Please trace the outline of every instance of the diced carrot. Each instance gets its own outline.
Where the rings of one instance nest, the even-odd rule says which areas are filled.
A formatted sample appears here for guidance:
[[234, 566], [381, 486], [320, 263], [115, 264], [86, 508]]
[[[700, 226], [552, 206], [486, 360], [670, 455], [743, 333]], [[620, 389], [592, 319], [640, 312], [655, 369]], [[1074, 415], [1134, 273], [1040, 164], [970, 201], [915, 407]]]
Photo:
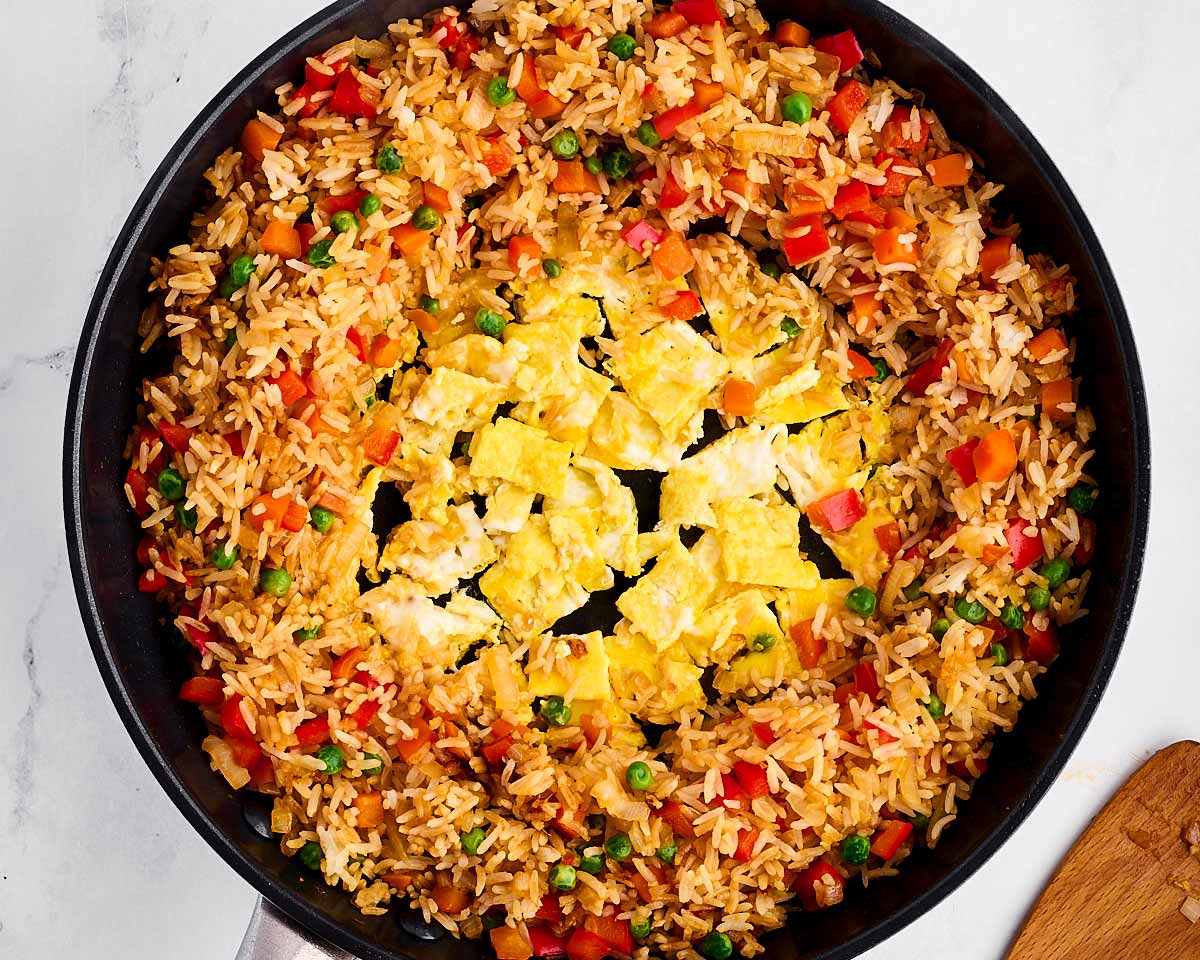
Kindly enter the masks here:
[[1007, 480], [1017, 465], [1017, 454], [1014, 440], [1011, 433], [1004, 429], [997, 429], [984, 436], [972, 454], [972, 458], [978, 480], [984, 482], [1001, 482]]
[[531, 237], [523, 236], [516, 236], [509, 241], [508, 250], [509, 265], [513, 272], [519, 275], [528, 275], [537, 271], [542, 261], [543, 251], [538, 241]]
[[752, 415], [754, 411], [756, 391], [753, 381], [731, 378], [725, 382], [723, 393], [722, 407], [725, 412], [732, 416], [747, 417]]
[[279, 221], [273, 221], [265, 229], [260, 240], [260, 244], [265, 252], [288, 259], [297, 259], [301, 256], [302, 250], [300, 234], [292, 225]]
[[399, 433], [385, 424], [374, 428], [365, 438], [363, 442], [363, 452], [367, 459], [381, 466], [386, 466], [390, 460], [399, 442]]
[[436, 333], [440, 328], [440, 323], [437, 317], [424, 310], [418, 309], [413, 309], [408, 312], [409, 320], [416, 325], [418, 329], [425, 333]]
[[829, 102], [826, 108], [830, 114], [830, 121], [838, 131], [844, 134], [848, 132], [854, 121], [869, 100], [869, 91], [865, 85], [855, 79], [846, 82]]
[[419, 230], [409, 222], [398, 226], [391, 230], [391, 236], [396, 246], [404, 256], [411, 256], [420, 252], [429, 244], [433, 231]]
[[889, 860], [894, 857], [903, 843], [912, 834], [914, 827], [910, 821], [886, 821], [873, 839], [871, 846], [871, 852], [885, 861]]
[[353, 800], [353, 805], [357, 813], [357, 827], [370, 829], [383, 823], [385, 817], [382, 794], [378, 790], [365, 793], [361, 793]]
[[725, 97], [725, 90], [720, 83], [707, 82], [696, 80], [693, 83], [693, 92], [692, 103], [705, 111]]
[[434, 888], [431, 895], [441, 912], [448, 915], [460, 913], [469, 905], [471, 899], [467, 891], [455, 885], [441, 884]]
[[1051, 328], [1045, 330], [1028, 342], [1026, 350], [1035, 361], [1042, 362], [1046, 357], [1066, 349], [1067, 345], [1065, 337], [1058, 328]]
[[695, 267], [695, 260], [687, 240], [680, 234], [673, 232], [667, 235], [651, 254], [651, 259], [659, 273], [666, 280], [676, 279], [690, 272]]
[[532, 947], [525, 937], [516, 928], [505, 925], [501, 925], [492, 929], [489, 934], [493, 951], [496, 955], [497, 960], [529, 960], [533, 955]]
[[704, 309], [695, 293], [689, 290], [684, 290], [672, 294], [659, 303], [659, 309], [665, 314], [673, 319], [685, 321], [690, 320], [703, 313]]
[[948, 154], [931, 161], [928, 165], [929, 174], [934, 184], [941, 187], [956, 187], [965, 186], [969, 182], [970, 172], [967, 165], [967, 157], [963, 154]]
[[383, 333], [373, 339], [369, 350], [368, 361], [374, 367], [388, 369], [394, 366], [399, 360], [403, 347], [403, 341], [398, 338], [392, 338]]
[[276, 529], [280, 529], [288, 509], [288, 504], [292, 501], [286, 496], [276, 496], [269, 494], [262, 494], [255, 499], [246, 513], [246, 522], [256, 530], [263, 530], [269, 521]]
[[263, 161], [266, 151], [276, 149], [281, 141], [282, 134], [255, 117], [247, 123], [243, 130], [240, 141], [243, 151], [259, 163]]
[[418, 878], [418, 873], [411, 871], [394, 871], [381, 876], [382, 880], [393, 889], [402, 892], [407, 890], [415, 884]]
[[333, 680], [350, 680], [358, 670], [359, 664], [368, 657], [368, 651], [360, 648], [355, 648], [338, 658], [331, 666], [331, 675]]
[[753, 200], [756, 185], [751, 182], [744, 170], [734, 169], [722, 176], [720, 182], [723, 191], [733, 193], [747, 200]]
[[850, 375], [853, 380], [867, 379], [876, 376], [877, 372], [874, 366], [868, 358], [855, 350], [848, 350], [847, 355], [850, 362]]
[[1063, 405], [1073, 403], [1074, 385], [1072, 379], [1063, 379], [1043, 384], [1041, 394], [1042, 412], [1055, 422], [1068, 422], [1072, 417], [1074, 412], [1063, 409]]
[[785, 20], [776, 27], [774, 36], [776, 44], [781, 47], [795, 46], [802, 47], [809, 45], [811, 34], [808, 29], [793, 21]]
[[991, 281], [996, 273], [1013, 259], [1013, 241], [1011, 237], [1003, 236], [989, 238], [984, 242], [979, 258], [979, 269], [982, 280]]
[[335, 435], [340, 432], [321, 416], [321, 404], [313, 402], [309, 413], [303, 419], [310, 432], [314, 437], [322, 435]]
[[900, 229], [904, 232], [914, 232], [919, 225], [919, 221], [910, 215], [902, 208], [897, 207], [887, 210], [885, 217], [885, 226], [889, 228], [896, 228]]
[[680, 14], [672, 11], [665, 11], [653, 15], [645, 24], [645, 32], [656, 39], [664, 39], [676, 36], [688, 28], [688, 20]]
[[901, 545], [901, 537], [899, 524], [896, 520], [874, 527], [874, 534], [881, 550], [890, 557], [899, 552]]
[[448, 192], [441, 187], [429, 182], [422, 182], [422, 194], [424, 203], [443, 213], [450, 212], [451, 204]]
[[925, 111], [918, 111], [917, 135], [915, 140], [912, 135], [912, 106], [902, 105], [895, 108], [884, 125], [882, 132], [882, 140], [887, 150], [902, 150], [910, 152], [918, 152], [924, 149], [927, 143], [930, 131], [930, 127]]
[[825, 653], [827, 644], [825, 640], [814, 635], [813, 628], [813, 619], [808, 619], [792, 625], [789, 631], [790, 637], [795, 644], [802, 665], [807, 669], [812, 669], [817, 666]]
[[790, 214], [795, 217], [804, 217], [824, 214], [827, 209], [825, 201], [813, 188], [799, 180], [792, 180], [787, 183], [784, 190], [784, 204]]
[[324, 507], [339, 515], [344, 515], [349, 505], [346, 499], [328, 490], [322, 493], [317, 502], [317, 505]]
[[854, 296], [852, 303], [852, 320], [855, 330], [864, 334], [872, 333], [878, 327], [878, 317], [882, 310], [882, 303], [877, 294], [872, 292], [867, 292]]
[[900, 238], [907, 233], [902, 228], [894, 227], [878, 232], [872, 240], [875, 259], [878, 264], [885, 265], [900, 263], [917, 264], [920, 258], [919, 252], [915, 243], [903, 243]]
[[420, 718], [415, 718], [407, 721], [408, 725], [413, 731], [413, 737], [401, 739], [397, 744], [397, 750], [401, 757], [406, 763], [410, 763], [417, 754], [426, 746], [434, 741], [435, 737], [431, 728], [425, 720]]
[[542, 86], [539, 79], [533, 54], [526, 52], [519, 55], [523, 58], [521, 76], [515, 88], [515, 92], [525, 103], [530, 104], [546, 96], [546, 92]]
[[301, 502], [289, 499], [280, 525], [289, 532], [298, 532], [303, 529], [309, 519], [309, 512], [306, 506]]
[[585, 169], [582, 160], [568, 161], [559, 160], [556, 164], [556, 175], [553, 182], [553, 189], [559, 193], [600, 193], [599, 181], [596, 176]]
[[285, 368], [280, 374], [268, 378], [268, 383], [274, 385], [279, 389], [281, 400], [285, 407], [289, 407], [304, 397], [308, 395], [308, 389], [302, 378], [290, 368]]
[[542, 97], [528, 104], [529, 110], [533, 117], [540, 119], [546, 119], [557, 116], [563, 112], [567, 103], [548, 93], [544, 93]]
[[988, 544], [983, 547], [980, 558], [983, 563], [990, 566], [996, 564], [1010, 552], [1007, 545]]

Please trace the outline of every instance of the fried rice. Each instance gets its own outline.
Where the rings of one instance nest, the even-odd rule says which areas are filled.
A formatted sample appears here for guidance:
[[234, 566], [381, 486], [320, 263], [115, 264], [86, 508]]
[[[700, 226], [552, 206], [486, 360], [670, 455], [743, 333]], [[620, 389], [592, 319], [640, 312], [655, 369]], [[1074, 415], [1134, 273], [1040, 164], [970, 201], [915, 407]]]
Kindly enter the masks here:
[[1093, 544], [1090, 411], [1077, 405], [1065, 320], [1075, 308], [1070, 270], [1021, 247], [1019, 226], [993, 212], [1001, 188], [916, 93], [867, 68], [852, 34], [813, 39], [800, 24], [773, 24], [740, 0], [683, 0], [657, 13], [651, 4], [484, 0], [319, 51], [206, 173], [209, 195], [183, 242], [153, 264], [152, 300], [140, 322], [144, 350], [158, 369], [143, 382], [125, 490], [142, 528], [140, 589], [161, 596], [195, 660], [181, 695], [204, 711], [211, 765], [232, 787], [269, 793], [281, 846], [372, 915], [406, 902], [459, 936], [489, 936], [499, 958], [755, 954], [790, 910], [835, 907], [847, 882], [874, 883], [953, 824], [986, 768], [992, 737], [1010, 728], [1058, 649], [1057, 627], [1081, 617]]

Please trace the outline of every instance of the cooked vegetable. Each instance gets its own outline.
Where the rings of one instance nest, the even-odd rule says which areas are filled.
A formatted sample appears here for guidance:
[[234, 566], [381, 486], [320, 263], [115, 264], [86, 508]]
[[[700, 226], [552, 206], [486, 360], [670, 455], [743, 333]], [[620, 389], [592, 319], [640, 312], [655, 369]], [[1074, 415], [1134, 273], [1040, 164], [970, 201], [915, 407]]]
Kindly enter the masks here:
[[619, 861], [623, 861], [629, 858], [633, 851], [632, 844], [629, 837], [626, 833], [621, 832], [615, 834], [607, 839], [604, 844], [605, 851], [610, 858]]
[[876, 604], [876, 594], [868, 588], [860, 586], [854, 588], [846, 594], [845, 605], [852, 612], [863, 617], [869, 617], [875, 612]]
[[964, 598], [956, 601], [955, 610], [957, 616], [972, 624], [982, 624], [987, 617], [987, 610], [981, 602]]
[[799, 124], [804, 124], [811, 118], [813, 107], [811, 98], [803, 92], [796, 92], [785, 97], [781, 104], [781, 113], [784, 121]]
[[1031, 609], [1036, 612], [1044, 611], [1048, 608], [1051, 600], [1051, 595], [1049, 590], [1040, 586], [1032, 586], [1027, 593], [1027, 599]]
[[635, 761], [626, 768], [626, 782], [632, 790], [643, 791], [650, 789], [653, 783], [653, 776], [649, 765], [642, 761]]
[[1050, 590], [1055, 589], [1067, 580], [1070, 574], [1070, 563], [1065, 559], [1058, 557], [1045, 563], [1038, 572], [1045, 579]]
[[259, 586], [262, 591], [277, 597], [283, 597], [287, 595], [291, 587], [291, 577], [285, 570], [265, 567], [260, 571]]
[[506, 324], [504, 318], [497, 313], [487, 308], [482, 308], [475, 314], [475, 326], [483, 334], [499, 339], [503, 334]]
[[550, 147], [555, 156], [561, 159], [571, 159], [579, 152], [580, 146], [576, 134], [570, 130], [561, 130], [551, 138]]
[[659, 134], [652, 120], [646, 120], [639, 125], [636, 131], [636, 135], [639, 142], [648, 147], [653, 148], [659, 146], [662, 142], [662, 138]]
[[607, 50], [620, 60], [625, 61], [630, 59], [633, 55], [636, 49], [636, 42], [633, 37], [626, 33], [618, 33], [611, 37], [606, 46]]
[[173, 468], [168, 467], [158, 473], [157, 486], [159, 493], [168, 500], [181, 500], [185, 494], [185, 487], [183, 479], [179, 472]]
[[335, 233], [340, 234], [356, 231], [358, 226], [358, 220], [352, 212], [343, 210], [334, 214], [330, 222], [331, 227]]

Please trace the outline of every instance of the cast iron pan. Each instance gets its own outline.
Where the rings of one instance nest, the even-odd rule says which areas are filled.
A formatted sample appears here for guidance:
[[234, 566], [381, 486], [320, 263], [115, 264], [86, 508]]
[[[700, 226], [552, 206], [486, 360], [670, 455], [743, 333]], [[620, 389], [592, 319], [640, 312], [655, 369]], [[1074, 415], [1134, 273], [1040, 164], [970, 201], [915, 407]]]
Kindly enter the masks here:
[[[257, 107], [273, 107], [272, 88], [301, 75], [304, 58], [353, 33], [372, 38], [397, 18], [419, 15], [439, 4], [423, 0], [358, 0], [331, 6], [279, 40], [236, 77], [190, 125], [152, 177], [115, 243], [86, 318], [73, 373], [65, 436], [64, 487], [70, 561], [84, 625], [111, 697], [147, 764], [190, 823], [230, 865], [291, 920], [324, 940], [370, 960], [404, 956], [430, 960], [472, 960], [481, 953], [476, 943], [440, 938], [402, 910], [369, 919], [358, 914], [345, 894], [328, 888], [282, 855], [264, 827], [265, 805], [252, 796], [232, 793], [211, 770], [199, 744], [204, 733], [198, 711], [176, 698], [189, 667], [153, 601], [135, 588], [137, 528], [123, 495], [122, 446], [131, 429], [137, 383], [146, 370], [137, 354], [136, 323], [145, 301], [149, 259], [184, 239], [190, 212], [202, 204], [202, 171], [238, 134]], [[1009, 185], [1002, 198], [1025, 228], [1023, 247], [1046, 251], [1075, 269], [1081, 306], [1076, 320], [1084, 401], [1093, 407], [1100, 425], [1092, 468], [1104, 490], [1087, 617], [1065, 633], [1062, 656], [1039, 685], [1040, 696], [1025, 707], [1015, 731], [999, 738], [979, 789], [935, 850], [920, 850], [905, 864], [901, 878], [851, 890], [840, 909], [794, 916], [787, 928], [766, 937], [767, 960], [831, 960], [855, 956], [931, 909], [976, 871], [1025, 818], [1058, 774], [1097, 706], [1123, 640], [1141, 570], [1149, 507], [1149, 436], [1143, 383], [1128, 320], [1113, 276], [1096, 237], [1066, 183], [1029, 131], [983, 80], [935, 39], [875, 0], [843, 0], [831, 10], [819, 0], [763, 1], [769, 17], [791, 16], [818, 32], [852, 28], [899, 82], [924, 92], [956, 137], [981, 152], [991, 176]], [[271, 915], [259, 918], [255, 957], [292, 955], [295, 946], [276, 939]]]

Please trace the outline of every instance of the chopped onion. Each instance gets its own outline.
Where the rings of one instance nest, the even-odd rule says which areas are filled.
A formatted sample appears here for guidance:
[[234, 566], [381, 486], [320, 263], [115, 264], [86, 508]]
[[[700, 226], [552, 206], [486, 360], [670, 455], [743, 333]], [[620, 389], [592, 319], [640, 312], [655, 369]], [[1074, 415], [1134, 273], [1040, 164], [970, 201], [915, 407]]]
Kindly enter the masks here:
[[1185, 900], [1180, 910], [1184, 917], [1194, 924], [1200, 921], [1200, 900], [1188, 896]]
[[236, 763], [232, 750], [224, 740], [218, 737], [209, 735], [202, 743], [202, 747], [209, 755], [212, 768], [223, 775], [232, 788], [239, 789], [249, 782], [250, 776], [247, 770]]

